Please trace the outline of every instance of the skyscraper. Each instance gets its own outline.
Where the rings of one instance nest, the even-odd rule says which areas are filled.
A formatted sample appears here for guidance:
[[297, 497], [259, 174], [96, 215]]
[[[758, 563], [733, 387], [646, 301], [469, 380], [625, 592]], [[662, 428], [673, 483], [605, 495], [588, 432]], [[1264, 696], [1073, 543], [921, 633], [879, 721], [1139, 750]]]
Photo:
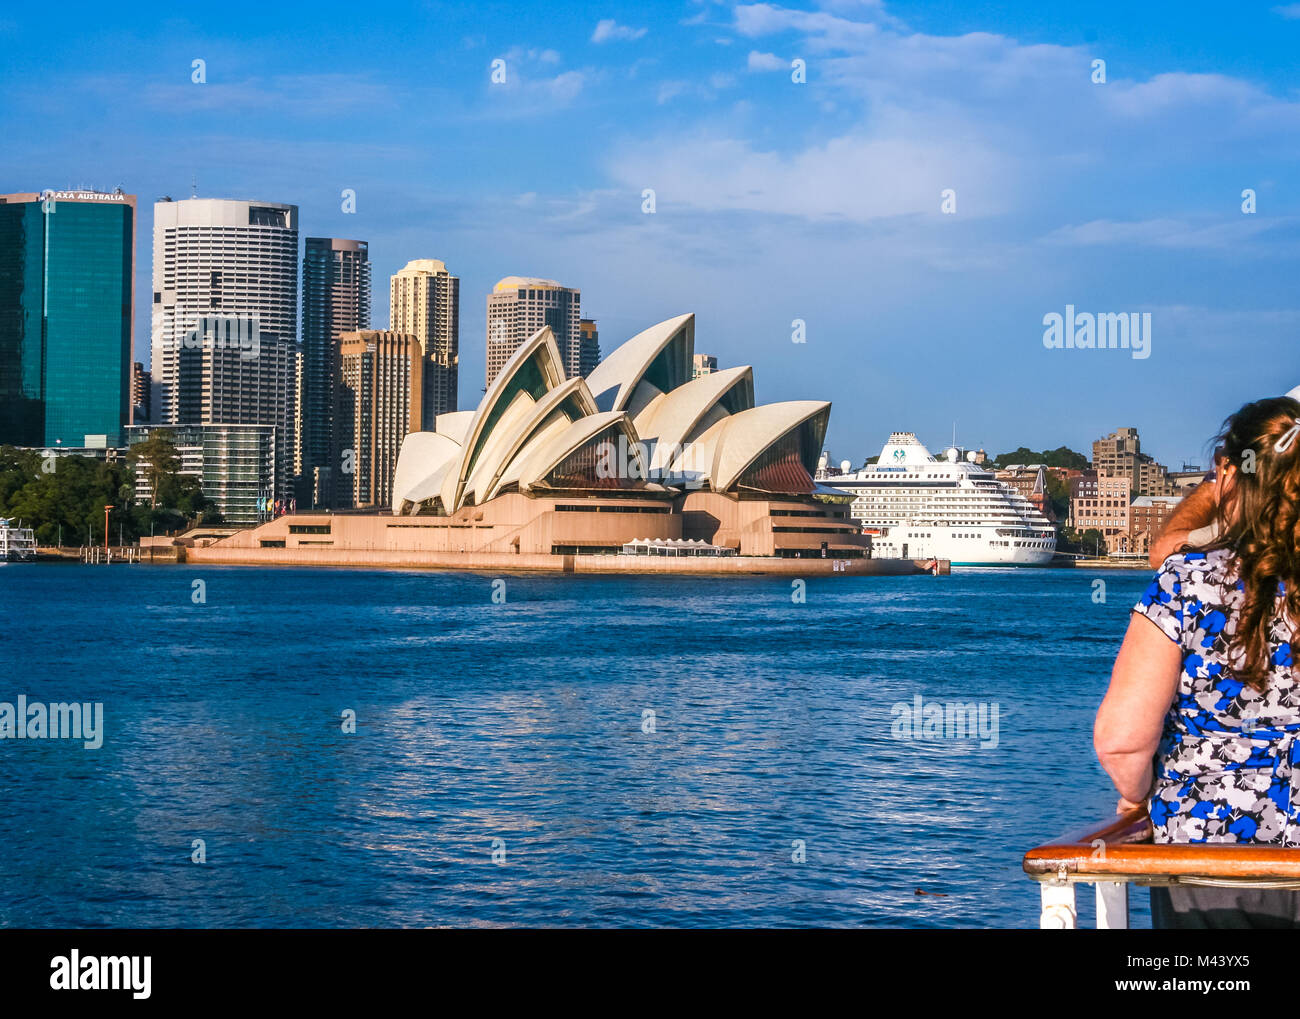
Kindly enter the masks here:
[[370, 328], [371, 271], [366, 241], [308, 237], [305, 242], [302, 275], [302, 337], [298, 387], [298, 447], [295, 470], [300, 480], [300, 505], [325, 506], [333, 505], [333, 483], [340, 466], [330, 458], [336, 445], [333, 433], [339, 371], [339, 338], [341, 334]]
[[33, 446], [121, 446], [130, 413], [130, 380], [136, 196], [116, 192], [70, 191], [0, 195], [0, 443]]
[[591, 319], [579, 319], [580, 339], [579, 372], [584, 378], [591, 373], [600, 362], [600, 354], [599, 335], [596, 321]]
[[553, 280], [508, 276], [499, 281], [487, 298], [487, 355], [486, 386], [490, 384], [513, 353], [532, 335], [545, 326], [550, 326], [562, 356], [567, 377], [583, 375], [583, 338], [580, 323], [580, 290], [566, 287]]
[[277, 499], [290, 496], [296, 445], [298, 207], [276, 203], [211, 199], [156, 202], [154, 229], [152, 363], [155, 421], [164, 424], [269, 424], [275, 426], [276, 475], [273, 488]]
[[132, 367], [131, 382], [131, 424], [145, 424], [150, 422], [152, 415], [151, 408], [152, 384], [151, 373], [145, 369], [142, 362], [134, 362]]
[[717, 356], [700, 353], [694, 353], [693, 358], [692, 378], [696, 378], [716, 372], [718, 368]]
[[443, 262], [433, 259], [412, 260], [391, 279], [390, 302], [390, 331], [416, 336], [424, 355], [423, 377], [422, 420], [418, 430], [434, 431], [436, 415], [458, 410], [459, 278], [450, 274]]
[[422, 430], [423, 375], [427, 362], [423, 347], [414, 335], [385, 331], [359, 331], [342, 334], [340, 345], [341, 366], [337, 426], [342, 480], [339, 486], [339, 504], [363, 507], [391, 505], [393, 482], [402, 441], [409, 432]]

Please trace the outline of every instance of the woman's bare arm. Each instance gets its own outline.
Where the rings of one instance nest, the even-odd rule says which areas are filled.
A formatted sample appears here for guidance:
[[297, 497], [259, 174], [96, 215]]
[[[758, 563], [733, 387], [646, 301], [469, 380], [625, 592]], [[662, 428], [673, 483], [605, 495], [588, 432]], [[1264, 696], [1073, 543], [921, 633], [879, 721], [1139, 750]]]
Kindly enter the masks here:
[[1176, 693], [1182, 666], [1182, 651], [1147, 617], [1134, 613], [1113, 669], [1110, 686], [1098, 711], [1094, 729], [1094, 746], [1102, 765], [1125, 800], [1136, 803], [1147, 798], [1153, 781], [1152, 762], [1162, 731], [1164, 718]]
[[1167, 557], [1178, 552], [1187, 541], [1189, 533], [1213, 523], [1217, 501], [1216, 483], [1206, 480], [1200, 484], [1177, 505], [1158, 538], [1151, 545], [1149, 560], [1153, 569], [1158, 569]]

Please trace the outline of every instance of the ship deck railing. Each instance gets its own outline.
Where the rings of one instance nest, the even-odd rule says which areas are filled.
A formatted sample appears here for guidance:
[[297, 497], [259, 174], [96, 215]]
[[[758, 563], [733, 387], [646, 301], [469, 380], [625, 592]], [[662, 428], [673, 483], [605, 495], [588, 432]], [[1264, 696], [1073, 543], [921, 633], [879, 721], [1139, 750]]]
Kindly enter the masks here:
[[1227, 887], [1300, 889], [1300, 850], [1267, 845], [1224, 843], [1153, 843], [1151, 823], [1145, 805], [1083, 830], [1030, 850], [1023, 858], [1023, 871], [1039, 883], [1041, 896], [1040, 929], [1075, 929], [1078, 925], [1076, 885], [1092, 885], [1096, 890], [1096, 929], [1129, 928], [1129, 888], [1183, 885]]

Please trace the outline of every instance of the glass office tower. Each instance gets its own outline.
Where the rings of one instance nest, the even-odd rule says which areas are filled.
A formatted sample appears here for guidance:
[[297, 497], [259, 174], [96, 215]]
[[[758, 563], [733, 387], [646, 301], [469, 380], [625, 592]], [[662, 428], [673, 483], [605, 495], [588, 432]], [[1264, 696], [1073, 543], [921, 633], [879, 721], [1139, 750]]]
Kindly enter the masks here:
[[98, 447], [122, 445], [130, 410], [130, 376], [136, 198], [119, 192], [61, 191], [0, 196], [0, 443], [30, 446]]
[[335, 506], [335, 482], [341, 466], [335, 458], [335, 420], [340, 368], [340, 335], [370, 328], [371, 274], [367, 242], [347, 239], [307, 237], [302, 267], [302, 337], [298, 381], [298, 444], [296, 473], [301, 480], [297, 498], [304, 508]]

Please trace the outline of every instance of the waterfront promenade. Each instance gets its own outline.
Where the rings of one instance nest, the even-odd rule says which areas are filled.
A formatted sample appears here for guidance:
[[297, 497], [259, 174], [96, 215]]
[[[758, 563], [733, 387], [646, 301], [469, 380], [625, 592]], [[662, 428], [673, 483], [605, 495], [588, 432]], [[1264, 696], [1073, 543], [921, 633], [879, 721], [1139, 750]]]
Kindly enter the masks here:
[[[256, 566], [292, 566], [410, 568], [488, 572], [535, 572], [627, 575], [647, 574], [740, 575], [765, 574], [799, 576], [839, 574], [893, 576], [928, 572], [925, 561], [858, 558], [794, 558], [747, 556], [695, 556], [665, 557], [583, 554], [561, 555], [473, 552], [457, 553], [404, 549], [306, 547], [288, 548], [250, 548], [218, 544], [184, 550], [184, 561], [196, 564]], [[947, 562], [940, 563], [940, 573], [948, 572]]]

